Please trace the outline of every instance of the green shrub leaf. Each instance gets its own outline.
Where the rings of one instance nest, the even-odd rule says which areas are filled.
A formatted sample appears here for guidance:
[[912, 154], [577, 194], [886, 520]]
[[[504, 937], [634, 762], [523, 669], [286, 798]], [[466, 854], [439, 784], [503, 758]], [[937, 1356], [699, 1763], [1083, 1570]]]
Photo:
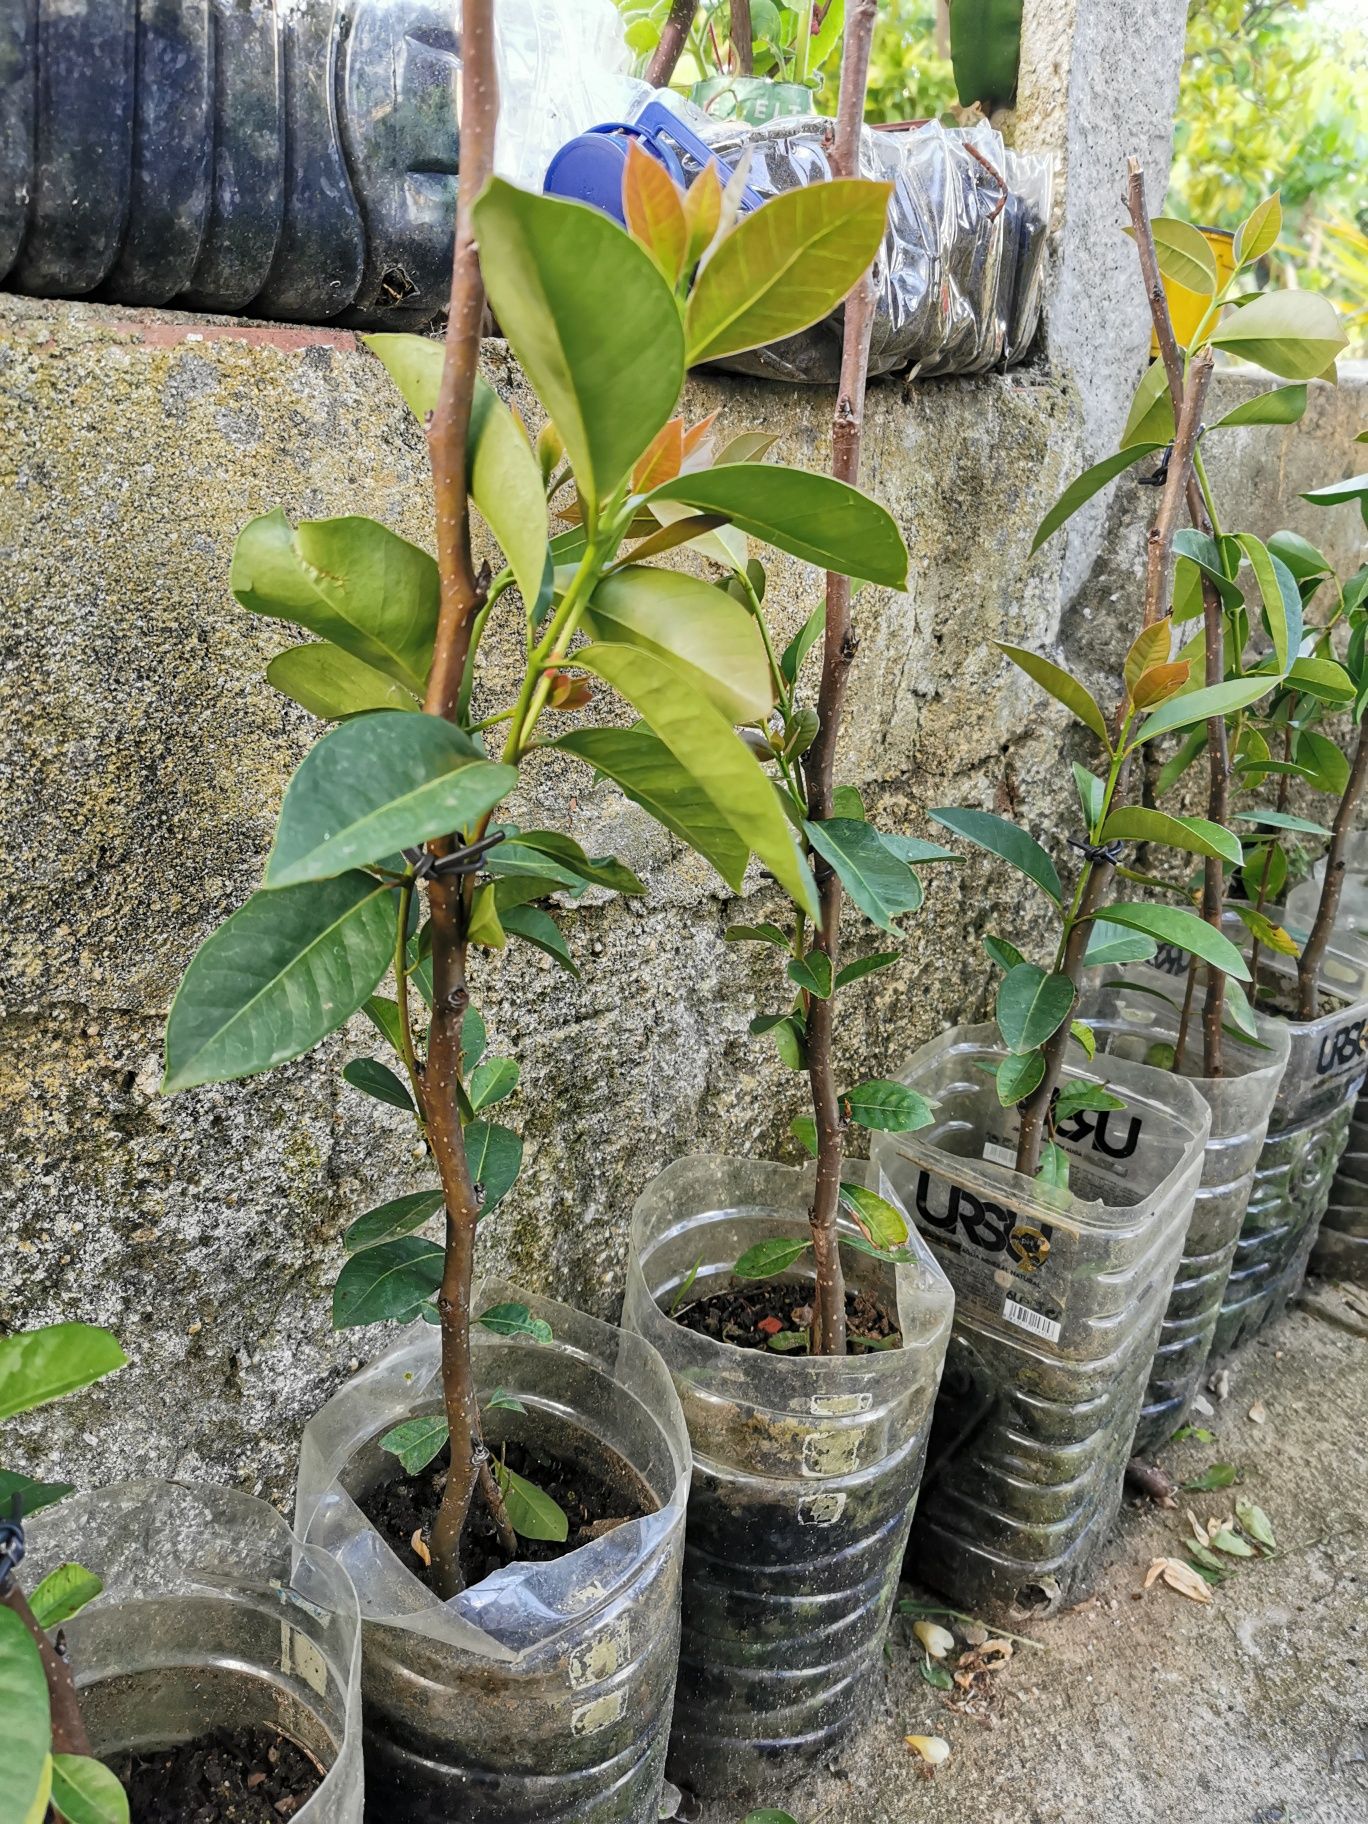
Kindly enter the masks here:
[[745, 1252], [736, 1262], [733, 1271], [735, 1278], [753, 1280], [771, 1277], [787, 1269], [805, 1253], [811, 1244], [810, 1238], [773, 1238], [756, 1244]]
[[1055, 865], [1044, 848], [1024, 830], [994, 814], [972, 809], [943, 808], [930, 812], [931, 818], [958, 835], [1004, 860], [1029, 878], [1057, 904], [1062, 904], [1062, 888]]
[[471, 1180], [481, 1191], [480, 1218], [488, 1216], [510, 1191], [520, 1172], [523, 1158], [523, 1141], [515, 1131], [498, 1124], [472, 1120], [464, 1129], [464, 1141]]
[[5, 1718], [0, 1733], [0, 1801], [5, 1817], [26, 1824], [32, 1808], [50, 1774], [48, 1764], [51, 1727], [49, 1697], [39, 1651], [22, 1619], [11, 1609], [0, 1606], [0, 1714]]
[[1219, 324], [1210, 336], [1211, 343], [1288, 380], [1303, 381], [1322, 376], [1348, 344], [1336, 310], [1327, 297], [1312, 291], [1284, 289], [1266, 292]]
[[440, 1246], [417, 1235], [407, 1235], [352, 1253], [344, 1263], [333, 1291], [333, 1328], [338, 1330], [386, 1321], [409, 1323], [437, 1292], [442, 1276], [444, 1252]]
[[907, 864], [899, 858], [869, 824], [853, 819], [834, 818], [821, 822], [805, 822], [804, 829], [812, 848], [833, 867], [856, 906], [881, 929], [897, 931], [897, 920], [919, 909], [924, 896], [920, 881]]
[[411, 1095], [407, 1087], [391, 1069], [375, 1059], [362, 1058], [350, 1061], [343, 1069], [343, 1078], [351, 1086], [378, 1101], [411, 1113], [415, 1112]]
[[1108, 843], [1117, 840], [1158, 843], [1202, 856], [1221, 860], [1236, 868], [1243, 864], [1243, 852], [1238, 838], [1224, 827], [1199, 817], [1180, 817], [1141, 807], [1122, 807], [1109, 814], [1101, 833], [1102, 841]]
[[633, 565], [604, 579], [594, 593], [584, 620], [585, 632], [599, 641], [642, 649], [675, 665], [691, 685], [733, 724], [762, 722], [774, 704], [773, 685], [762, 637], [752, 615], [725, 592], [683, 572]]
[[1199, 957], [1216, 968], [1243, 981], [1250, 980], [1248, 968], [1240, 952], [1231, 941], [1195, 913], [1184, 908], [1140, 903], [1111, 905], [1102, 909], [1099, 918], [1135, 929], [1163, 943], [1171, 944]]
[[60, 1565], [42, 1579], [29, 1595], [30, 1608], [40, 1628], [49, 1632], [73, 1617], [100, 1594], [104, 1586], [101, 1578], [78, 1563], [69, 1562]]
[[1031, 548], [1032, 554], [1088, 500], [1124, 471], [1164, 446], [1165, 440], [1141, 441], [1127, 446], [1085, 471], [1070, 484], [1041, 522], [1035, 534]]
[[363, 1215], [350, 1225], [342, 1238], [345, 1252], [353, 1253], [412, 1232], [421, 1227], [444, 1206], [444, 1195], [440, 1189], [409, 1194], [389, 1201]]
[[569, 1533], [568, 1517], [554, 1499], [534, 1483], [497, 1461], [494, 1466], [509, 1522], [518, 1535], [528, 1539], [564, 1543]]
[[1022, 962], [1009, 970], [999, 985], [996, 1002], [996, 1015], [999, 1028], [1010, 1051], [1014, 1053], [1030, 1052], [1043, 1045], [1071, 1014], [1076, 996], [1074, 985], [1067, 975], [1050, 973], [1029, 962]]
[[432, 1462], [446, 1446], [450, 1435], [448, 1422], [444, 1415], [430, 1415], [405, 1421], [390, 1430], [380, 1440], [380, 1447], [395, 1456], [409, 1475], [417, 1475]]
[[996, 641], [998, 648], [1017, 666], [1064, 706], [1095, 735], [1107, 750], [1111, 752], [1111, 742], [1106, 720], [1100, 708], [1086, 687], [1065, 670], [1046, 659], [1025, 649]]
[[66, 1322], [0, 1336], [0, 1421], [31, 1410], [83, 1389], [127, 1364], [127, 1357], [116, 1339], [105, 1329], [78, 1322]]
[[376, 710], [412, 711], [420, 707], [412, 692], [335, 644], [321, 641], [287, 649], [268, 664], [265, 676], [272, 686], [320, 719], [335, 721]]
[[870, 1130], [892, 1132], [910, 1132], [929, 1125], [933, 1119], [932, 1107], [921, 1095], [899, 1082], [875, 1079], [864, 1082], [841, 1095], [837, 1100], [844, 1118]]

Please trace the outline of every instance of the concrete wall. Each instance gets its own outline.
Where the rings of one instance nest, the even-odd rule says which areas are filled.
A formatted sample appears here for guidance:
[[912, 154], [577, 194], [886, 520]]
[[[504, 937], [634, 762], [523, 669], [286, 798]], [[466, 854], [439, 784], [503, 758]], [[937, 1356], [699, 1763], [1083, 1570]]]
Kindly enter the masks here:
[[[279, 503], [293, 517], [364, 511], [420, 542], [431, 536], [422, 440], [377, 366], [349, 335], [0, 299], [0, 642], [3, 646], [0, 1129], [4, 1136], [0, 1327], [78, 1315], [116, 1328], [134, 1365], [88, 1397], [15, 1431], [21, 1463], [91, 1481], [138, 1473], [223, 1477], [284, 1498], [301, 1421], [383, 1333], [331, 1334], [328, 1311], [345, 1223], [371, 1205], [427, 1181], [404, 1119], [341, 1085], [340, 1064], [371, 1045], [363, 1024], [271, 1077], [162, 1100], [156, 1094], [164, 1013], [189, 955], [257, 881], [285, 782], [317, 728], [264, 684], [263, 667], [290, 635], [237, 609], [226, 588], [231, 540], [246, 518]], [[878, 386], [870, 396], [865, 482], [899, 518], [913, 556], [909, 593], [864, 595], [843, 769], [889, 827], [924, 833], [927, 805], [968, 801], [1020, 815], [1058, 850], [1071, 823], [1060, 719], [988, 650], [994, 637], [1050, 648], [1068, 618], [1100, 664], [1136, 623], [1143, 495], [1128, 483], [1076, 538], [1028, 556], [1033, 526], [1078, 466], [1112, 443], [1144, 353], [1139, 291], [1117, 228], [1124, 153], [1145, 145], [1161, 192], [1183, 7], [1168, 1], [1143, 55], [1118, 68], [1123, 6], [1080, 7], [1087, 27], [1052, 44], [1057, 80], [1024, 93], [1017, 138], [1056, 149], [1065, 177], [1047, 362], [974, 381]], [[746, 1030], [751, 1014], [778, 1004], [771, 966], [720, 938], [727, 922], [765, 916], [772, 900], [758, 881], [741, 905], [611, 789], [550, 763], [532, 775], [515, 817], [559, 825], [636, 865], [652, 889], [646, 903], [586, 903], [570, 922], [583, 980], [522, 949], [481, 962], [474, 989], [496, 1044], [520, 1056], [524, 1084], [507, 1112], [527, 1139], [526, 1173], [482, 1240], [485, 1263], [607, 1314], [618, 1306], [625, 1225], [635, 1193], [653, 1170], [690, 1148], [780, 1152], [805, 1091]], [[882, 1073], [943, 1024], [983, 1011], [989, 973], [976, 936], [995, 921], [1032, 915], [1003, 871], [976, 862], [936, 874], [900, 966], [848, 996], [839, 1052], [848, 1072]], [[1304, 428], [1236, 434], [1217, 463], [1217, 485], [1243, 494], [1242, 523], [1268, 530], [1286, 514], [1290, 487], [1340, 472], [1360, 416], [1346, 390], [1319, 389]], [[820, 467], [828, 460], [830, 397], [756, 383], [694, 381], [687, 408], [779, 431], [778, 459]], [[816, 575], [781, 559], [771, 581], [785, 626], [796, 626], [815, 598]], [[489, 377], [537, 419], [506, 354], [490, 346]]]

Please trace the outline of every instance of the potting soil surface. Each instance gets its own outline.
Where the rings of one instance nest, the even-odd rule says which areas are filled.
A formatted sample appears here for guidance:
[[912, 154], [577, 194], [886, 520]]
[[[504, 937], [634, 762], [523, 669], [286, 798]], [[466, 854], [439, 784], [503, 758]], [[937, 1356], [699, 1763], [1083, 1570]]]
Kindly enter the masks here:
[[314, 1761], [292, 1742], [271, 1728], [256, 1726], [234, 1730], [223, 1729], [164, 1750], [117, 1756], [109, 1763], [130, 1796], [130, 1824], [275, 1824], [296, 1814], [320, 1786], [323, 1776]]

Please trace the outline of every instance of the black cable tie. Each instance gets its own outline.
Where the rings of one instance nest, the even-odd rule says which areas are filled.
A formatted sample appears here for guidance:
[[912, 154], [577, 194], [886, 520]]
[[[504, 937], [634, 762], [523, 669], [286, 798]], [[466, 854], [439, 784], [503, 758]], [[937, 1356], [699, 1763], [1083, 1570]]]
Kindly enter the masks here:
[[26, 1541], [21, 1515], [21, 1496], [17, 1491], [13, 1498], [11, 1517], [0, 1521], [0, 1589], [4, 1588], [22, 1563], [26, 1553]]
[[[1139, 485], [1158, 487], [1166, 484], [1174, 446], [1171, 442], [1161, 454], [1156, 468], [1150, 475], [1138, 477]], [[1208, 428], [1205, 423], [1200, 423], [1194, 441], [1194, 449], [1200, 443]]]
[[426, 879], [468, 875], [477, 872], [485, 855], [506, 839], [506, 831], [499, 830], [466, 847], [457, 850], [447, 856], [437, 857], [427, 848], [406, 849], [402, 852], [405, 860], [413, 870], [413, 878], [417, 883]]
[[1069, 846], [1080, 852], [1087, 860], [1095, 864], [1104, 863], [1117, 867], [1123, 859], [1126, 845], [1124, 841], [1118, 839], [1106, 844], [1096, 845], [1085, 839], [1078, 839], [1070, 837], [1068, 841]]

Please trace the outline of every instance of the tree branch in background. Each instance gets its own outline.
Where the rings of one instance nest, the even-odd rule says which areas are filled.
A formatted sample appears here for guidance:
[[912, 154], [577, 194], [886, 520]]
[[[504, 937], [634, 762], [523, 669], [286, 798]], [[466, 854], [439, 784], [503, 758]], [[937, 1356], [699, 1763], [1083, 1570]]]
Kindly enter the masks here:
[[698, 0], [673, 0], [670, 12], [662, 31], [660, 39], [646, 72], [645, 79], [652, 87], [663, 88], [668, 86], [687, 41], [698, 7]]
[[753, 41], [753, 29], [750, 0], [730, 0], [730, 40], [732, 73], [748, 77], [754, 74]]
[[1345, 850], [1368, 779], [1368, 726], [1361, 726], [1349, 779], [1335, 816], [1331, 843], [1326, 860], [1325, 875], [1315, 919], [1298, 964], [1298, 1018], [1305, 1022], [1316, 1018], [1320, 970], [1339, 909], [1346, 864]]
[[[813, 1338], [816, 1353], [843, 1354], [846, 1347], [845, 1292], [837, 1232], [843, 1133], [834, 1079], [833, 1034], [835, 995], [825, 998], [810, 996], [806, 1033], [807, 1059], [818, 1142], [816, 1184], [810, 1220], [816, 1266]], [[857, 647], [851, 623], [851, 579], [833, 572], [826, 576], [826, 623], [818, 704], [819, 730], [805, 761], [809, 819], [829, 820], [832, 810], [835, 755], [849, 670]], [[859, 476], [868, 362], [875, 303], [872, 275], [867, 272], [846, 300], [841, 374], [833, 422], [833, 475], [853, 485]], [[864, 101], [878, 0], [851, 0], [845, 20], [840, 98], [831, 161], [834, 177], [857, 176]], [[833, 980], [838, 966], [842, 894], [838, 876], [825, 860], [814, 856], [821, 912], [818, 946], [830, 958]]]

